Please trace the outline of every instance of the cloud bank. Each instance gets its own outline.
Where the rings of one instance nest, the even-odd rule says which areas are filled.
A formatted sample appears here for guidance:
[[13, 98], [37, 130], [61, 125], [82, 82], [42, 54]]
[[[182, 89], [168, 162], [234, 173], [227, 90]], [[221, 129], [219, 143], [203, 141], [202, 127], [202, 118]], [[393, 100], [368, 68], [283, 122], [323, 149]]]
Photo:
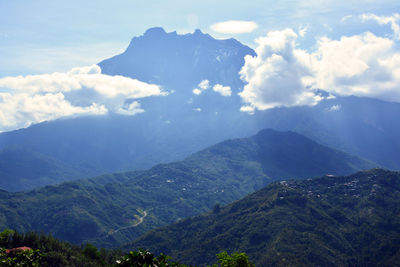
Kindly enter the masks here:
[[62, 93], [39, 95], [31, 95], [23, 93], [14, 95], [9, 93], [0, 93], [0, 130], [8, 130], [27, 126], [34, 123], [56, 119], [62, 117], [76, 115], [98, 115], [107, 113], [107, 108], [103, 105], [99, 105], [95, 103], [86, 107], [73, 106], [67, 101], [65, 99]]
[[242, 80], [247, 83], [239, 94], [245, 103], [241, 110], [252, 114], [256, 110], [263, 110], [280, 106], [312, 105], [316, 104], [324, 98], [315, 92], [316, 88], [322, 89], [332, 94], [345, 96], [350, 95], [372, 97], [389, 101], [395, 101], [400, 102], [400, 53], [395, 49], [397, 37], [394, 19], [397, 15], [389, 18], [377, 17], [366, 15], [367, 18], [372, 18], [377, 21], [381, 20], [387, 23], [391, 23], [394, 34], [394, 38], [379, 37], [369, 32], [351, 36], [343, 36], [339, 39], [335, 40], [325, 37], [318, 39], [314, 51], [308, 52], [298, 48], [299, 37], [292, 29], [270, 32], [264, 37], [257, 39], [256, 57], [246, 56], [244, 65], [240, 72]]
[[235, 20], [232, 20], [228, 21], [221, 22], [214, 24], [210, 27], [214, 32], [226, 34], [236, 34], [249, 33], [255, 30], [258, 26], [254, 21], [245, 21]]
[[140, 103], [132, 100], [151, 96], [166, 95], [159, 86], [153, 84], [149, 84], [133, 79], [121, 76], [112, 76], [101, 74], [101, 70], [99, 66], [93, 65], [85, 67], [75, 68], [67, 72], [63, 73], [58, 72], [50, 74], [21, 76], [0, 78], [0, 123], [0, 131], [5, 131], [28, 126], [31, 124], [67, 116], [90, 115], [100, 115], [109, 112], [113, 112], [128, 115], [133, 115], [145, 111], [140, 108]]

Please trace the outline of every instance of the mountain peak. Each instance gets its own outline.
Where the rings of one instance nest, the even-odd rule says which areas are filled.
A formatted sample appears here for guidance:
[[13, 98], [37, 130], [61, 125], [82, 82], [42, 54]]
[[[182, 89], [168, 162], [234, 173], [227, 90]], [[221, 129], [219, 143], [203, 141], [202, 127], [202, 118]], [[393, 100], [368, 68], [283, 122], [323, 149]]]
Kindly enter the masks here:
[[241, 68], [244, 64], [244, 57], [247, 55], [255, 55], [255, 52], [250, 48], [238, 42], [234, 42], [223, 40], [218, 40], [198, 29], [191, 33], [183, 34], [179, 34], [175, 31], [167, 32], [162, 27], [155, 27], [147, 30], [142, 36], [134, 37], [125, 52], [112, 58], [103, 61], [99, 63], [103, 73], [111, 75], [121, 75], [147, 82], [159, 84], [176, 90], [178, 83], [186, 97], [192, 97], [192, 89], [201, 81], [206, 79], [213, 83], [221, 84], [235, 88], [243, 87], [243, 82], [238, 74]]
[[[167, 35], [179, 35], [176, 31], [168, 32], [168, 33], [161, 27], [154, 27], [147, 29], [143, 35], [143, 36], [148, 37], [160, 36]], [[204, 33], [199, 29], [194, 29], [196, 30], [192, 33], [184, 34], [184, 35], [203, 36], [207, 35], [207, 36], [209, 35]]]
[[158, 35], [162, 35], [166, 34], [166, 31], [161, 27], [152, 27], [145, 31], [144, 36], [148, 36], [151, 35], [149, 36]]
[[204, 35], [204, 34], [200, 29], [196, 29], [193, 34], [196, 35]]

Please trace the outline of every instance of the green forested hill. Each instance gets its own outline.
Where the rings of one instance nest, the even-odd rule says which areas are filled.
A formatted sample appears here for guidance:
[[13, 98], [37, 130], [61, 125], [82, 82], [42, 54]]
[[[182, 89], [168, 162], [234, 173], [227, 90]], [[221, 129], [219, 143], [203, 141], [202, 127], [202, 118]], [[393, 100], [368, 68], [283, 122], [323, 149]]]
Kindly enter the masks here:
[[292, 180], [273, 183], [262, 189], [242, 199], [224, 207], [216, 207], [213, 212], [183, 220], [173, 225], [155, 230], [143, 236], [124, 248], [146, 247], [152, 251], [166, 253], [183, 262], [199, 265], [212, 262], [214, 253], [225, 250], [229, 252], [238, 251], [246, 252], [251, 260], [258, 266], [398, 266], [400, 259], [400, 172], [392, 172], [379, 169], [373, 169], [348, 176], [334, 177], [324, 177], [299, 181]]
[[371, 163], [335, 150], [320, 145], [304, 137], [292, 132], [278, 132], [271, 130], [265, 130], [252, 137], [226, 141], [199, 152], [180, 162], [158, 165], [148, 170], [108, 175], [77, 182], [71, 182], [20, 193], [0, 192], [0, 228], [11, 228], [19, 231], [34, 230], [42, 230], [53, 234], [57, 237], [75, 243], [89, 241], [99, 246], [111, 247], [130, 241], [151, 229], [175, 222], [180, 219], [208, 211], [218, 203], [227, 204], [261, 188], [267, 184], [278, 179], [301, 178], [327, 174], [346, 174], [372, 167]]
[[66, 164], [51, 157], [16, 146], [0, 150], [0, 189], [6, 189], [9, 191], [20, 191], [27, 190], [46, 185], [59, 183], [67, 180], [88, 177], [88, 172], [81, 168]]

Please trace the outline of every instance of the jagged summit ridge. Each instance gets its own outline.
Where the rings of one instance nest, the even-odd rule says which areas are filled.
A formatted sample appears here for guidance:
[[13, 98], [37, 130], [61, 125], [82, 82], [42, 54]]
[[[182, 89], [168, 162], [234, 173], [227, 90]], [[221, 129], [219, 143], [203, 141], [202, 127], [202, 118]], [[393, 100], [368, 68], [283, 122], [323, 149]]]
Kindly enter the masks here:
[[121, 54], [105, 60], [99, 63], [103, 73], [111, 75], [121, 75], [141, 80], [147, 82], [157, 83], [175, 90], [179, 87], [185, 86], [191, 94], [192, 87], [195, 86], [204, 79], [210, 80], [212, 82], [231, 86], [237, 89], [243, 85], [238, 73], [243, 65], [245, 55], [255, 55], [255, 52], [250, 48], [233, 39], [219, 40], [214, 38], [198, 29], [192, 33], [184, 34], [179, 34], [175, 31], [171, 32], [166, 32], [162, 27], [154, 27], [147, 30], [143, 35], [133, 38], [125, 52]]
[[181, 36], [200, 35], [204, 35], [209, 36], [211, 35], [202, 32], [201, 29], [195, 29], [193, 33], [179, 34], [178, 35], [177, 31], [168, 32], [162, 27], [153, 27], [148, 29], [147, 29], [143, 35], [141, 36], [146, 36], [165, 35], [169, 35], [174, 36], [172, 35], [179, 36], [177, 35]]

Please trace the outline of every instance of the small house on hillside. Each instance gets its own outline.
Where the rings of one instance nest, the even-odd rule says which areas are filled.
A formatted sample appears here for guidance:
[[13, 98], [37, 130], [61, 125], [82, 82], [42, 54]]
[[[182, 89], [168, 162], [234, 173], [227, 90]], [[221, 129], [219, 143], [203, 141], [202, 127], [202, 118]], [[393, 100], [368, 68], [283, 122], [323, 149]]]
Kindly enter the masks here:
[[32, 248], [24, 246], [20, 247], [10, 249], [6, 249], [6, 253], [9, 254], [16, 254], [18, 252], [30, 250], [32, 250]]

